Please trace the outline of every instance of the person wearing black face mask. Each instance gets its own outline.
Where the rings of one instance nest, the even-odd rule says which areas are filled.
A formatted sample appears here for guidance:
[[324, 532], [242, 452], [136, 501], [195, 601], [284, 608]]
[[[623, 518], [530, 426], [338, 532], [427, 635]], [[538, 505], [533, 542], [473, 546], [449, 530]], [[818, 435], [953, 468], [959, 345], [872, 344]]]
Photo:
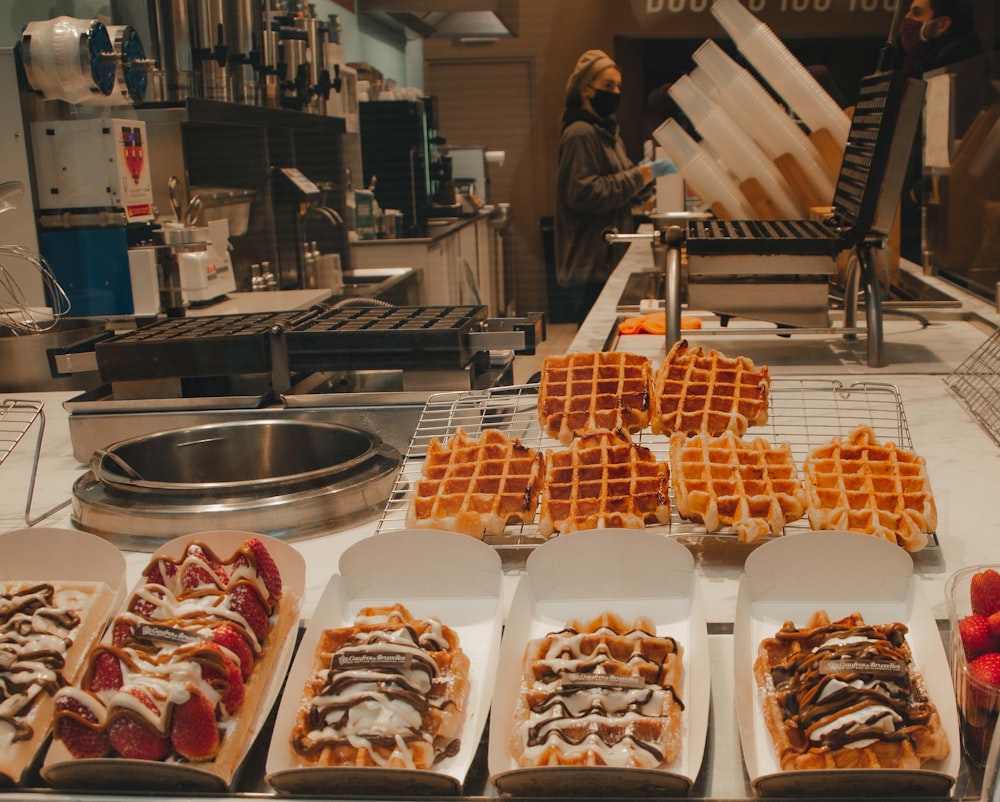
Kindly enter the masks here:
[[620, 102], [622, 76], [615, 62], [602, 50], [589, 50], [581, 55], [567, 82], [566, 99], [557, 170], [555, 229], [556, 279], [565, 290], [560, 300], [569, 307], [569, 318], [581, 323], [602, 289], [605, 281], [624, 255], [627, 244], [610, 245], [603, 240], [603, 231], [611, 226], [624, 233], [634, 231], [632, 207], [650, 195], [653, 178], [677, 171], [671, 162], [663, 160], [636, 165], [627, 157], [614, 116]]

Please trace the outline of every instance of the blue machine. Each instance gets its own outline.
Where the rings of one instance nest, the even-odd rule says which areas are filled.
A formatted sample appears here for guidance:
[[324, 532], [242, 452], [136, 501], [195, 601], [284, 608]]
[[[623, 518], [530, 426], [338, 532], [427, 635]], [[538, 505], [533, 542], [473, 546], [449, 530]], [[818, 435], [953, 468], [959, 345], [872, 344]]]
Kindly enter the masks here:
[[126, 228], [121, 228], [41, 230], [39, 238], [41, 252], [49, 263], [56, 278], [70, 299], [72, 317], [130, 315], [134, 310], [126, 233]]

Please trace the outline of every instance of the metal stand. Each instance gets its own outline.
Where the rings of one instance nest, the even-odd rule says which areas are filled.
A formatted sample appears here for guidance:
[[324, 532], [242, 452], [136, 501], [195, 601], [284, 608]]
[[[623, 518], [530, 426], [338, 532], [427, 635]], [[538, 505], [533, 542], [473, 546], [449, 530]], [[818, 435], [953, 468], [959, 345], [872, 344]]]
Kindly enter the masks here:
[[26, 524], [30, 527], [44, 520], [70, 504], [71, 498], [65, 501], [36, 517], [32, 517], [31, 510], [35, 483], [44, 433], [45, 420], [42, 402], [25, 400], [5, 399], [0, 405], [0, 466], [21, 441], [34, 423], [38, 421], [38, 431], [30, 475], [24, 518]]

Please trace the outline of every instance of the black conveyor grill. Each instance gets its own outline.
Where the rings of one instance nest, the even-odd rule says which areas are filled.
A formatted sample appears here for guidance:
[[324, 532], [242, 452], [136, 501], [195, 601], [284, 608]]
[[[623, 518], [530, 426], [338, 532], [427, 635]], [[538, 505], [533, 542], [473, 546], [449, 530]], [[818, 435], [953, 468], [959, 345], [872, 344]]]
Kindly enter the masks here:
[[[802, 287], [811, 281], [820, 293], [826, 314], [826, 295], [819, 278], [834, 273], [836, 256], [844, 250], [855, 249], [864, 281], [869, 363], [877, 367], [883, 365], [880, 293], [873, 249], [881, 246], [893, 222], [920, 113], [925, 85], [898, 72], [884, 72], [863, 77], [833, 200], [833, 215], [827, 220], [688, 220], [680, 238], [674, 237], [674, 249], [685, 243], [688, 259], [687, 280], [690, 300], [694, 283], [705, 281], [709, 287], [704, 296], [719, 296], [722, 275], [745, 281], [757, 278], [773, 281], [778, 273], [795, 274]], [[680, 272], [667, 269], [668, 340], [680, 332], [671, 332], [671, 317], [679, 321], [680, 286], [670, 287], [672, 271], [677, 284]], [[844, 326], [853, 326], [860, 276], [849, 276]], [[740, 289], [730, 296], [739, 299], [754, 295]], [[783, 263], [773, 257], [797, 257]], [[765, 260], [744, 258], [750, 256], [772, 257]], [[823, 257], [811, 262], [801, 257]], [[679, 307], [671, 316], [671, 305]]]
[[128, 393], [132, 387], [148, 392], [150, 383], [159, 382], [165, 397], [228, 396], [237, 385], [245, 395], [260, 388], [284, 393], [294, 376], [320, 372], [372, 370], [465, 372], [474, 361], [473, 371], [482, 372], [493, 350], [533, 354], [536, 342], [544, 339], [544, 319], [536, 314], [520, 318], [489, 318], [487, 306], [360, 306], [323, 304], [301, 311], [163, 319], [126, 333], [103, 337], [79, 346], [92, 348], [101, 379]]

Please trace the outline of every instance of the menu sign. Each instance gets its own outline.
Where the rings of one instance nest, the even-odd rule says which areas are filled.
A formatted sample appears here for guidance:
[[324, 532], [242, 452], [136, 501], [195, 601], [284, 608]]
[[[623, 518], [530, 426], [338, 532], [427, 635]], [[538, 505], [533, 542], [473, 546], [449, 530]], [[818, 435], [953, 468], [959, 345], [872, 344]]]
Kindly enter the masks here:
[[[761, 21], [768, 25], [778, 37], [795, 36], [841, 36], [888, 35], [897, 0], [742, 0], [745, 7]], [[711, 13], [713, 0], [631, 0], [633, 15], [642, 28], [651, 32], [659, 30], [672, 35], [687, 34], [717, 35], [722, 29]]]

